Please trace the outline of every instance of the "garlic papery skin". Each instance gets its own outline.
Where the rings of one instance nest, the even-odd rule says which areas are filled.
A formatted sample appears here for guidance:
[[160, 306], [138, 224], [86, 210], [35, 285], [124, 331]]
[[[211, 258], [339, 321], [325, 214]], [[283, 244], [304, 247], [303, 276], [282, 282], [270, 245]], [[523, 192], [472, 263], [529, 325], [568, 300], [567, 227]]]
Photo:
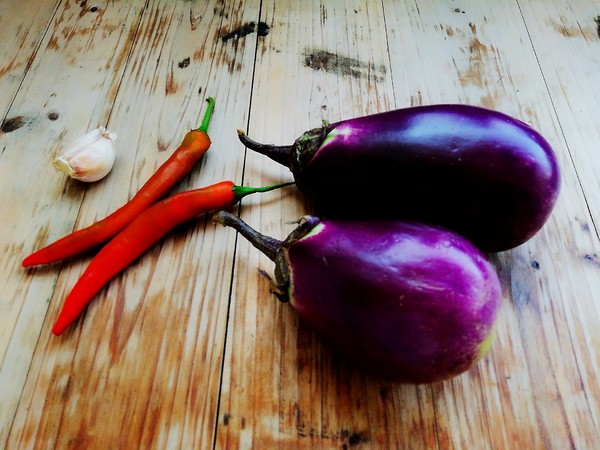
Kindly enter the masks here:
[[78, 138], [69, 145], [64, 150], [53, 162], [53, 166], [71, 178], [86, 182], [92, 182], [97, 181], [103, 178], [109, 173], [113, 166], [115, 159], [115, 153], [113, 143], [116, 139], [116, 134], [110, 132], [103, 127], [99, 127]]

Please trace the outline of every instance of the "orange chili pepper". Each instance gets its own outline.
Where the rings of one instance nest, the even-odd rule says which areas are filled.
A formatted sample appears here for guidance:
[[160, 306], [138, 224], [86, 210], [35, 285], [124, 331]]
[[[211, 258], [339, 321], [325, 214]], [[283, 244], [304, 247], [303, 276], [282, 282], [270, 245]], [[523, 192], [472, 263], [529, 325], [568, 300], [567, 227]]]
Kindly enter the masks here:
[[201, 124], [198, 128], [190, 131], [186, 134], [180, 145], [174, 152], [145, 183], [131, 200], [105, 218], [85, 228], [76, 231], [33, 253], [25, 258], [21, 264], [25, 267], [43, 264], [48, 264], [72, 257], [106, 242], [122, 230], [138, 215], [165, 195], [182, 179], [190, 173], [203, 154], [209, 149], [211, 142], [207, 132], [214, 108], [214, 99], [209, 97], [207, 100], [209, 104]]
[[117, 275], [174, 227], [200, 214], [210, 211], [225, 209], [236, 203], [246, 195], [258, 192], [266, 192], [292, 183], [254, 188], [234, 185], [231, 181], [223, 181], [211, 186], [175, 194], [155, 204], [141, 213], [122, 231], [106, 244], [92, 260], [65, 300], [63, 307], [52, 330], [55, 335], [60, 335], [80, 314], [105, 284]]

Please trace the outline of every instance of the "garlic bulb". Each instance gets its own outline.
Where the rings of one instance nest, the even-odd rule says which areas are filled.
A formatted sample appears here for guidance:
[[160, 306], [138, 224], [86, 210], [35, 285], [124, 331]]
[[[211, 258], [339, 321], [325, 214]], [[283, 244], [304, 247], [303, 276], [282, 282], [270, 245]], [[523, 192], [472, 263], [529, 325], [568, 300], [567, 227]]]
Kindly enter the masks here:
[[116, 138], [115, 134], [110, 132], [103, 127], [100, 127], [74, 140], [53, 162], [53, 165], [68, 176], [75, 179], [86, 182], [92, 182], [100, 180], [108, 174], [112, 168], [115, 158], [115, 154], [113, 146], [113, 142]]

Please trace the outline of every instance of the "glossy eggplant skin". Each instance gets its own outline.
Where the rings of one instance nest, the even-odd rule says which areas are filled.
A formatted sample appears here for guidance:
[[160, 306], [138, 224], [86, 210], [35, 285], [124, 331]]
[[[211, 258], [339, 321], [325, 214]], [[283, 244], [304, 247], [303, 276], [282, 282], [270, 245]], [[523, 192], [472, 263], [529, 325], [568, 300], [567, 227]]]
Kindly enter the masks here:
[[289, 273], [289, 300], [300, 316], [345, 355], [387, 380], [405, 383], [430, 383], [447, 379], [468, 370], [487, 352], [494, 336], [494, 326], [501, 300], [501, 287], [495, 270], [479, 250], [464, 238], [443, 228], [414, 223], [383, 221], [323, 221], [304, 237], [291, 243], [285, 250]]
[[529, 125], [499, 112], [467, 105], [430, 105], [396, 110], [343, 121], [307, 132], [290, 147], [286, 160], [279, 155], [278, 160], [290, 167], [298, 187], [314, 205], [316, 215], [332, 218], [396, 218], [426, 222], [445, 226], [467, 237], [484, 251], [503, 251], [518, 246], [532, 237], [546, 222], [556, 202], [560, 185], [560, 175], [556, 157], [549, 143]]

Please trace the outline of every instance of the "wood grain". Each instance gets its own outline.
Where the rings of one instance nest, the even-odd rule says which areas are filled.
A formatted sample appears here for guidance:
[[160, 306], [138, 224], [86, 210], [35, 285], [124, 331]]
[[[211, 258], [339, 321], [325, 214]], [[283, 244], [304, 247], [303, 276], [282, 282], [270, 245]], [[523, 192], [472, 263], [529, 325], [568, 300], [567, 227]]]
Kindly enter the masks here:
[[[521, 118], [543, 132], [557, 151], [563, 171], [562, 194], [554, 214], [544, 230], [530, 242], [495, 259], [504, 283], [507, 303], [491, 361], [496, 372], [490, 378], [497, 380], [486, 399], [503, 392], [498, 403], [486, 401], [487, 415], [477, 415], [485, 423], [494, 423], [501, 417], [503, 426], [491, 435], [492, 441], [509, 446], [514, 439], [507, 431], [521, 430], [518, 441], [528, 448], [548, 447], [569, 448], [576, 441], [584, 448], [592, 448], [597, 434], [590, 435], [582, 430], [598, 430], [598, 387], [594, 378], [581, 382], [587, 366], [598, 366], [598, 354], [588, 344], [594, 341], [599, 317], [593, 299], [599, 273], [581, 257], [598, 247], [596, 230], [589, 226], [590, 233], [581, 233], [581, 229], [592, 223], [571, 157], [553, 98], [555, 94], [547, 88], [535, 41], [530, 40], [531, 21], [522, 21], [521, 9], [509, 2], [492, 6], [465, 4], [457, 11], [444, 12], [437, 4], [424, 2], [412, 11], [412, 19], [419, 24], [411, 33], [423, 55], [419, 59], [419, 66], [405, 65], [400, 71], [402, 79], [415, 80], [417, 93], [428, 92], [426, 71], [446, 75], [438, 78], [434, 97], [425, 97], [427, 102], [467, 102], [495, 108]], [[575, 424], [567, 411], [578, 409], [587, 417]], [[411, 11], [401, 10], [394, 17], [411, 16]], [[460, 448], [476, 442], [455, 442], [453, 446]], [[397, 54], [393, 68], [401, 67], [401, 56]], [[564, 291], [572, 279], [581, 287], [572, 286]], [[530, 431], [531, 423], [536, 423], [536, 433]], [[534, 383], [537, 389], [521, 390]], [[572, 328], [564, 324], [576, 322], [580, 324]], [[393, 9], [386, 9], [386, 14], [394, 15]], [[461, 410], [473, 407], [467, 402]], [[581, 392], [591, 394], [583, 399]]]
[[[127, 447], [163, 448], [174, 443], [186, 448], [212, 441], [221, 363], [221, 357], [233, 245], [232, 236], [213, 236], [214, 226], [201, 219], [196, 226], [177, 232], [103, 292], [89, 309], [80, 327], [69, 332], [59, 339], [50, 336], [48, 331], [63, 298], [83, 269], [83, 261], [63, 266], [48, 315], [15, 419], [10, 441], [26, 446], [38, 440], [51, 439], [57, 447], [109, 447], [116, 441]], [[197, 5], [180, 3], [150, 2], [129, 7], [137, 9], [135, 32], [130, 35], [123, 74], [119, 81], [119, 93], [110, 106], [107, 125], [118, 134], [119, 162], [102, 188], [94, 186], [89, 188], [81, 205], [76, 226], [83, 226], [115, 209], [130, 197], [177, 145], [187, 130], [198, 125], [207, 94], [217, 98], [217, 108], [210, 132], [218, 146], [214, 146], [202, 167], [182, 187], [200, 186], [225, 178], [241, 180], [243, 153], [236, 160], [222, 150], [222, 146], [236, 137], [228, 128], [229, 136], [221, 131], [226, 123], [245, 120], [250, 85], [245, 82], [244, 70], [252, 67], [254, 48], [240, 43], [227, 46], [220, 38], [222, 31], [245, 21], [244, 8], [223, 7], [220, 3]], [[91, 408], [85, 407], [98, 391], [105, 391], [104, 400]], [[213, 259], [214, 248], [231, 250], [220, 258]], [[57, 352], [75, 358], [67, 362], [56, 358]], [[111, 17], [117, 20], [124, 14], [115, 12]], [[38, 408], [39, 398], [44, 398], [44, 408]], [[248, 11], [257, 10], [256, 5], [250, 5]], [[114, 403], [122, 406], [115, 412]]]
[[[543, 73], [519, 6], [514, 1], [487, 6], [471, 2], [459, 8], [441, 8], [439, 2], [400, 3], [384, 2], [385, 26], [362, 22], [362, 28], [370, 30], [370, 40], [358, 39], [345, 48], [334, 39], [323, 39], [330, 45], [317, 54], [329, 56], [330, 60], [313, 60], [314, 73], [304, 75], [298, 61], [306, 63], [306, 49], [288, 45], [309, 36], [309, 49], [325, 45], [318, 39], [341, 22], [351, 37], [352, 9], [314, 3], [305, 13], [266, 8], [275, 17], [296, 17], [298, 26], [285, 29], [285, 38], [273, 32], [271, 39], [285, 41], [287, 52], [279, 51], [275, 42], [259, 56], [251, 118], [260, 118], [255, 133], [263, 140], [286, 142], [319, 122], [319, 117], [286, 133], [284, 94], [293, 86], [297, 98], [310, 98], [317, 106], [329, 98], [348, 99], [357, 110], [368, 111], [362, 99], [383, 100], [375, 110], [425, 103], [448, 102], [471, 103], [501, 110], [523, 119], [542, 131], [557, 149], [564, 169], [563, 196], [554, 216], [543, 232], [527, 245], [493, 258], [504, 282], [505, 300], [497, 343], [489, 358], [469, 373], [440, 385], [421, 387], [390, 386], [339, 366], [332, 351], [299, 323], [289, 307], [265, 303], [266, 290], [246, 268], [256, 257], [244, 254], [245, 243], [240, 243], [241, 261], [238, 265], [232, 331], [222, 393], [225, 397], [219, 447], [251, 447], [251, 442], [268, 442], [276, 433], [278, 445], [306, 448], [333, 448], [357, 443], [374, 448], [478, 448], [483, 440], [493, 447], [570, 448], [576, 442], [584, 448], [592, 448], [598, 432], [598, 387], [594, 377], [581, 379], [590, 368], [595, 374], [599, 356], [587, 345], [594, 340], [599, 315], [589, 300], [576, 307], [562, 289], [570, 282], [552, 276], [559, 270], [567, 280], [584, 280], [578, 298], [591, 299], [598, 282], [598, 271], [579, 256], [598, 246], [595, 231], [575, 242], [560, 233], [578, 222], [591, 224], [586, 204]], [[377, 50], [381, 41], [387, 41], [390, 63], [380, 71], [386, 75], [362, 86], [365, 96], [348, 96], [364, 78], [358, 72], [344, 78], [341, 67], [331, 69], [353, 50], [352, 61], [361, 61], [356, 55], [374, 55], [362, 67], [378, 66]], [[270, 213], [264, 210], [244, 216], [259, 229], [272, 230], [281, 238], [290, 227], [279, 230]], [[325, 110], [344, 117], [341, 103]], [[327, 70], [337, 72], [335, 84], [327, 84]], [[279, 400], [279, 405], [255, 401], [269, 396]], [[269, 267], [265, 258], [256, 258], [256, 266]], [[319, 34], [309, 24], [322, 21]], [[384, 29], [388, 35], [380, 38], [374, 30]], [[371, 2], [368, 17], [378, 15]], [[571, 329], [566, 324], [579, 320], [580, 326]], [[389, 403], [405, 406], [386, 411]], [[566, 411], [580, 410], [576, 419]], [[389, 423], [397, 424], [390, 436]], [[354, 11], [368, 8], [354, 4]], [[335, 16], [340, 22], [328, 23]], [[587, 319], [576, 319], [583, 312]], [[272, 369], [263, 373], [265, 364]], [[240, 355], [239, 348], [249, 349]]]
[[[600, 440], [600, 305], [599, 161], [595, 151], [600, 135], [597, 119], [600, 115], [600, 3], [586, 0], [415, 1], [372, 0], [284, 2], [261, 0], [191, 2], [155, 0], [96, 2], [65, 0], [50, 2], [0, 0], [0, 107], [3, 115], [0, 136], [0, 268], [0, 448], [177, 448], [552, 449], [596, 449]], [[200, 120], [207, 95], [218, 101], [210, 133], [214, 145], [177, 191], [225, 180], [256, 186], [291, 180], [290, 171], [242, 146], [234, 131], [241, 128], [258, 141], [287, 145], [306, 130], [322, 123], [412, 105], [448, 102], [476, 104], [506, 112], [536, 127], [555, 148], [562, 171], [562, 195], [548, 223], [532, 240], [513, 250], [490, 256], [501, 278], [504, 298], [496, 340], [488, 357], [468, 373], [443, 383], [417, 386], [389, 384], [361, 371], [342, 358], [300, 321], [291, 306], [276, 302], [258, 268], [272, 272], [273, 264], [234, 232], [212, 224], [207, 215], [178, 228], [102, 290], [79, 321], [58, 339], [49, 333], [64, 298], [93, 255], [33, 270], [21, 269], [20, 260], [32, 250], [107, 215], [130, 198]], [[117, 133], [118, 160], [108, 178], [91, 186], [67, 180], [50, 166], [50, 160], [67, 142], [100, 124]], [[246, 198], [238, 211], [253, 227], [276, 238], [284, 238], [294, 227], [292, 222], [312, 209], [296, 188]]]
[[[31, 29], [31, 36], [44, 36], [39, 43], [28, 45], [33, 49], [28, 64], [6, 118], [23, 117], [22, 126], [2, 133], [0, 175], [5, 193], [0, 201], [0, 213], [3, 219], [0, 233], [3, 237], [0, 257], [2, 294], [2, 326], [0, 330], [0, 358], [3, 367], [0, 372], [1, 408], [12, 419], [1, 423], [0, 442], [6, 441], [16, 406], [20, 402], [26, 379], [43, 324], [47, 309], [57, 281], [57, 270], [42, 270], [34, 276], [20, 267], [21, 258], [35, 246], [45, 243], [72, 229], [84, 192], [83, 186], [67, 182], [49, 163], [63, 144], [106, 120], [119, 82], [118, 61], [114, 56], [128, 53], [128, 32], [136, 23], [135, 4], [121, 5], [103, 20], [98, 12], [93, 12], [73, 2], [67, 2], [55, 11], [40, 8], [28, 1], [28, 10], [46, 11], [46, 20], [39, 19], [34, 25], [48, 23], [47, 30]], [[31, 19], [18, 8], [9, 8], [3, 19], [8, 23], [22, 23], [22, 27], [28, 27]], [[93, 58], [84, 56], [83, 49], [94, 54]]]
[[[0, 2], [0, 27], [2, 34], [0, 52], [0, 108], [4, 131], [7, 127], [6, 118], [6, 113], [27, 73], [36, 54], [41, 41], [57, 7], [57, 2], [50, 1], [41, 3], [36, 0], [26, 0], [17, 3], [6, 1]], [[13, 127], [22, 122], [11, 116]]]
[[[312, 332], [300, 324], [292, 308], [277, 302], [269, 292], [269, 286], [256, 270], [260, 267], [271, 272], [273, 265], [245, 242], [239, 241], [220, 404], [221, 408], [217, 432], [217, 448], [252, 448], [256, 442], [267, 448], [328, 448], [371, 441], [374, 446], [379, 444], [372, 432], [385, 409], [378, 382], [365, 382], [364, 376], [338, 359]], [[290, 143], [305, 130], [317, 126], [324, 120], [335, 121], [345, 117], [390, 109], [394, 106], [381, 5], [360, 1], [351, 3], [309, 2], [299, 5], [277, 2], [263, 2], [261, 18], [272, 30], [259, 45], [248, 134], [258, 140], [273, 143]], [[308, 211], [298, 196], [280, 205], [271, 204], [252, 209], [242, 208], [243, 217], [254, 227], [277, 238], [284, 238], [294, 226], [290, 223]], [[266, 182], [278, 177], [291, 179], [288, 171], [259, 155], [248, 154], [247, 171], [261, 171]], [[295, 112], [293, 119], [287, 112], [292, 104]], [[380, 414], [365, 414], [379, 409]]]

